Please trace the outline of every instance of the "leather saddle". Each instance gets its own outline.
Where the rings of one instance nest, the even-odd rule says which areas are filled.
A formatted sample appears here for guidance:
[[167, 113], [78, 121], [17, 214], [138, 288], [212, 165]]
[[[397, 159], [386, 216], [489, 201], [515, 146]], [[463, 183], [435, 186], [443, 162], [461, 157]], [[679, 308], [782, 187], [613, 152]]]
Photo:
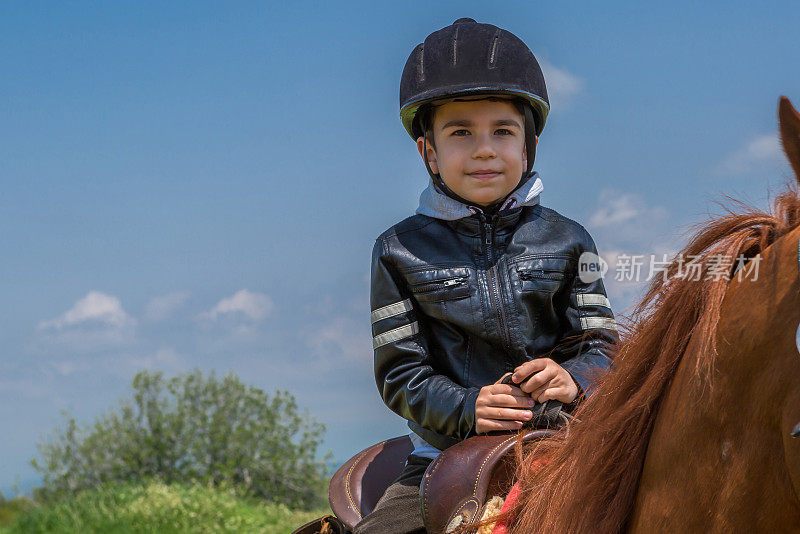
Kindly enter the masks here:
[[[486, 500], [494, 495], [504, 495], [510, 490], [514, 467], [511, 452], [519, 438], [517, 434], [504, 433], [471, 437], [445, 450], [427, 468], [421, 488], [424, 523], [430, 533], [445, 533], [452, 525], [476, 521]], [[293, 534], [346, 534], [365, 516], [371, 512], [386, 489], [400, 474], [413, 447], [408, 436], [400, 436], [376, 444], [360, 452], [340, 467], [331, 480], [329, 487], [329, 501], [335, 516], [327, 516], [300, 527]], [[542, 439], [551, 434], [554, 430], [527, 430], [520, 438], [525, 441]]]
[[506, 496], [511, 488], [515, 467], [514, 458], [512, 452], [517, 441], [538, 441], [552, 434], [555, 430], [539, 429], [517, 434], [500, 433], [476, 436], [458, 443], [442, 452], [427, 468], [421, 488], [424, 524], [429, 533], [447, 533], [456, 526], [478, 520], [484, 505], [492, 496]]
[[400, 436], [373, 445], [355, 455], [341, 466], [332, 477], [329, 486], [329, 503], [335, 516], [325, 516], [300, 527], [291, 534], [346, 534], [365, 516], [371, 512], [386, 489], [402, 472], [407, 457], [414, 449], [409, 436]]
[[329, 500], [332, 511], [350, 530], [365, 516], [371, 512], [387, 488], [401, 473], [405, 465], [405, 460], [414, 449], [409, 436], [401, 436], [375, 444], [360, 452], [341, 466], [333, 476], [329, 485]]
[[[433, 533], [445, 533], [453, 526], [477, 520], [486, 500], [492, 496], [507, 494], [511, 486], [514, 467], [511, 453], [517, 440], [532, 441], [543, 439], [553, 433], [555, 428], [567, 422], [560, 403], [555, 400], [535, 406], [530, 424], [522, 433], [495, 433], [471, 437], [446, 449], [427, 467], [420, 490], [426, 531]], [[329, 503], [335, 516], [326, 516], [299, 528], [292, 534], [346, 534], [365, 516], [371, 512], [387, 488], [402, 472], [407, 456], [414, 450], [409, 436], [401, 436], [372, 445], [354, 456], [340, 467], [333, 476], [329, 485]]]

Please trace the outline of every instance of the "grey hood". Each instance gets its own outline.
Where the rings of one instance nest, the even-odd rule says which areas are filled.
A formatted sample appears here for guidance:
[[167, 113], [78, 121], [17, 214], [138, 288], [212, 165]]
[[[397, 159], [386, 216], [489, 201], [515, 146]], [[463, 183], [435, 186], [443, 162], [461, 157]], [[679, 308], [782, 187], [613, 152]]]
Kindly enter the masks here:
[[[421, 193], [418, 207], [415, 213], [443, 220], [455, 220], [471, 216], [475, 213], [470, 207], [439, 192], [435, 187], [431, 178], [426, 189]], [[534, 171], [529, 179], [506, 200], [500, 210], [521, 206], [531, 206], [539, 203], [541, 193], [543, 189], [543, 185], [538, 173]]]

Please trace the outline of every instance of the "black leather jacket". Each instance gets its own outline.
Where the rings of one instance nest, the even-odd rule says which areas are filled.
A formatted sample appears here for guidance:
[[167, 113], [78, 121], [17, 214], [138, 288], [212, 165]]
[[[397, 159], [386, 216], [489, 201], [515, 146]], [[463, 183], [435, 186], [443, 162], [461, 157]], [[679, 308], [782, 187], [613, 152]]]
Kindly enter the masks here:
[[586, 284], [578, 274], [579, 259], [584, 252], [598, 253], [590, 235], [580, 224], [538, 204], [502, 211], [490, 220], [481, 212], [456, 220], [443, 220], [418, 214], [403, 220], [379, 236], [373, 250], [371, 270], [371, 304], [375, 378], [386, 405], [408, 421], [410, 429], [441, 450], [475, 433], [475, 402], [481, 387], [495, 382], [502, 374], [535, 357], [548, 356], [560, 364], [572, 375], [584, 395], [591, 393], [594, 372], [607, 369], [611, 365], [610, 352], [618, 339], [616, 327], [601, 278]]

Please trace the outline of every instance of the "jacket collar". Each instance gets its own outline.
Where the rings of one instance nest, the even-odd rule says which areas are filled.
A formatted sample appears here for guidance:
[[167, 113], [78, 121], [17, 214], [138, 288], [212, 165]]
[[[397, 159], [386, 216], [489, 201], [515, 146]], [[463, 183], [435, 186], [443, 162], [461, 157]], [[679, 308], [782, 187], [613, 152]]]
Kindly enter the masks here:
[[[473, 216], [480, 212], [480, 207], [463, 204], [438, 191], [433, 184], [433, 180], [429, 178], [429, 183], [426, 189], [421, 193], [418, 207], [415, 213], [447, 221], [453, 221]], [[538, 173], [534, 171], [529, 179], [510, 196], [498, 211], [498, 216], [503, 218], [504, 212], [524, 206], [531, 206], [539, 203], [543, 185]]]

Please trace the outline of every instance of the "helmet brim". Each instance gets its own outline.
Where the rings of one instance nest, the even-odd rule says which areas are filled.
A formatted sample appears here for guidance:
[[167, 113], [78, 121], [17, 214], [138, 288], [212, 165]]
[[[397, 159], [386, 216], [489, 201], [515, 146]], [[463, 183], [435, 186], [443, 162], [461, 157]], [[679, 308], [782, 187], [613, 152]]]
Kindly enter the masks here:
[[460, 90], [449, 88], [445, 91], [440, 90], [432, 91], [428, 94], [423, 94], [417, 99], [406, 104], [400, 111], [400, 117], [404, 127], [412, 139], [416, 140], [413, 130], [413, 121], [418, 111], [424, 105], [439, 100], [443, 100], [465, 95], [506, 95], [518, 97], [528, 102], [537, 116], [537, 127], [536, 136], [540, 135], [544, 127], [550, 108], [549, 103], [537, 95], [523, 91], [493, 87], [470, 87]]

